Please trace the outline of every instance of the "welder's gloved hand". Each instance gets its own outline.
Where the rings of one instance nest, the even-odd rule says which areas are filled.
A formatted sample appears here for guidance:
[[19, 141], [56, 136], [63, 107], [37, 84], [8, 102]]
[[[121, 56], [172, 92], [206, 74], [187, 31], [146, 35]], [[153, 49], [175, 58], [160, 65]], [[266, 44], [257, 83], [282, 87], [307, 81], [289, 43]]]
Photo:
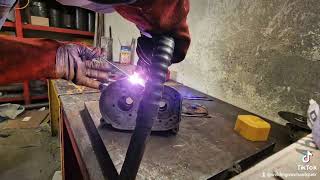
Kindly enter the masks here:
[[94, 59], [103, 56], [100, 48], [91, 49], [87, 47], [81, 45], [73, 44], [66, 44], [58, 48], [56, 56], [56, 67], [57, 73], [59, 77], [73, 82], [78, 85], [81, 85], [98, 89], [101, 83], [97, 80], [102, 80], [106, 81], [108, 78], [108, 72], [110, 72], [111, 68], [107, 62], [99, 61]]

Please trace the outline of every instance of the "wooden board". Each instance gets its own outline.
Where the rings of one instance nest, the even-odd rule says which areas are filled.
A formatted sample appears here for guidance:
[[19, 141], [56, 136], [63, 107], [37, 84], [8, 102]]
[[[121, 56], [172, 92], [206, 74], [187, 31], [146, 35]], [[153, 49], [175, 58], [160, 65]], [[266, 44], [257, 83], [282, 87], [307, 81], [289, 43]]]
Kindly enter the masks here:
[[[49, 115], [49, 111], [48, 110], [40, 111], [34, 110], [32, 111], [27, 111], [13, 120], [8, 120], [6, 126], [5, 124], [4, 129], [17, 129], [34, 128], [38, 128], [42, 121]], [[31, 117], [30, 120], [26, 121], [21, 121], [26, 117]]]
[[59, 108], [61, 107], [58, 93], [57, 94], [56, 86], [54, 86], [55, 81], [53, 80], [48, 80], [48, 93], [49, 101], [50, 117], [50, 121], [52, 137], [58, 135], [59, 129], [59, 122], [61, 119], [60, 114], [61, 109]]
[[64, 95], [80, 94], [85, 93], [94, 93], [99, 92], [99, 90], [82, 86], [75, 85], [74, 83], [65, 80], [59, 79], [57, 80], [52, 80], [52, 83], [54, 83], [54, 87], [56, 88], [56, 93], [59, 95], [57, 96]]

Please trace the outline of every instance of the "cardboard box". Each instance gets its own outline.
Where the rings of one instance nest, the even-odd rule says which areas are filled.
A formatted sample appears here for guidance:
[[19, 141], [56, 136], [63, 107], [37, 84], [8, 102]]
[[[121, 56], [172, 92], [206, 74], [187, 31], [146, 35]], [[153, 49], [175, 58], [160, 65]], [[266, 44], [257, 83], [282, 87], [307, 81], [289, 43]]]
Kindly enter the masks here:
[[48, 26], [49, 26], [49, 19], [47, 18], [36, 16], [31, 16], [31, 24], [33, 25]]

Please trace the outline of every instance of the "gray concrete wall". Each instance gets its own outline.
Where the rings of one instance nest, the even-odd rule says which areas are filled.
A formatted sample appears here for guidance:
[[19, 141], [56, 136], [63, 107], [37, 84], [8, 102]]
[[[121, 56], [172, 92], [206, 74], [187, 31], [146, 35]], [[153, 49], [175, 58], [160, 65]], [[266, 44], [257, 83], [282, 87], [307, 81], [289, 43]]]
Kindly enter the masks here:
[[313, 98], [320, 101], [320, 0], [191, 0], [191, 10], [188, 20], [192, 36], [192, 43], [185, 61], [170, 68], [177, 73], [177, 78], [180, 82], [225, 101], [278, 122], [283, 122], [277, 115], [277, 111], [288, 111], [305, 114], [309, 99]]
[[[189, 86], [230, 103], [278, 122], [283, 122], [277, 115], [277, 111], [288, 111], [305, 114], [309, 99], [313, 98], [320, 101], [320, 0], [190, 0], [191, 10], [188, 19], [192, 37], [192, 43], [185, 61], [170, 68], [177, 73], [177, 80]], [[122, 37], [130, 40], [132, 36], [139, 36], [132, 24], [125, 22], [117, 15], [113, 15], [106, 18], [106, 22], [111, 23], [115, 33]]]
[[[134, 24], [128, 21], [127, 21], [118, 14], [116, 13], [112, 13], [108, 14], [105, 14], [105, 36], [109, 36], [109, 26], [113, 27], [112, 28], [113, 44], [113, 57], [114, 61], [119, 61], [120, 47], [121, 47], [120, 43], [120, 41], [122, 45], [130, 45], [131, 43], [132, 38], [133, 38], [137, 39], [140, 35], [139, 31]], [[135, 63], [138, 59], [136, 52], [135, 54]]]

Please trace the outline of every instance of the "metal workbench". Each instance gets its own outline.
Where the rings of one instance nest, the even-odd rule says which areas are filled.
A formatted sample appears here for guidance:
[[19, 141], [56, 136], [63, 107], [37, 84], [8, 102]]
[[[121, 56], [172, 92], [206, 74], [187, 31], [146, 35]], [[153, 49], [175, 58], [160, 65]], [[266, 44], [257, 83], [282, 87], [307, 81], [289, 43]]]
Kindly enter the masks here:
[[[207, 107], [212, 118], [205, 118], [183, 117], [180, 126], [180, 130], [177, 135], [152, 134], [149, 140], [138, 174], [137, 179], [222, 179], [246, 169], [266, 157], [272, 154], [274, 149], [279, 150], [288, 145], [289, 145], [288, 136], [283, 126], [270, 122], [272, 127], [268, 142], [251, 142], [246, 140], [235, 132], [233, 129], [237, 115], [242, 114], [253, 114], [239, 108], [212, 97], [213, 101], [193, 101], [203, 104]], [[101, 127], [98, 103], [100, 93], [91, 89], [85, 88], [80, 91], [73, 86], [66, 87], [66, 82], [59, 80], [54, 85], [60, 94], [61, 110], [60, 132], [62, 147], [62, 169], [64, 179], [105, 179], [105, 175], [108, 170], [105, 166], [107, 159], [106, 154], [103, 150], [107, 149], [118, 171], [120, 171], [131, 135], [131, 132], [120, 132], [108, 127]], [[205, 96], [207, 95], [177, 83], [170, 83], [183, 95]]]

